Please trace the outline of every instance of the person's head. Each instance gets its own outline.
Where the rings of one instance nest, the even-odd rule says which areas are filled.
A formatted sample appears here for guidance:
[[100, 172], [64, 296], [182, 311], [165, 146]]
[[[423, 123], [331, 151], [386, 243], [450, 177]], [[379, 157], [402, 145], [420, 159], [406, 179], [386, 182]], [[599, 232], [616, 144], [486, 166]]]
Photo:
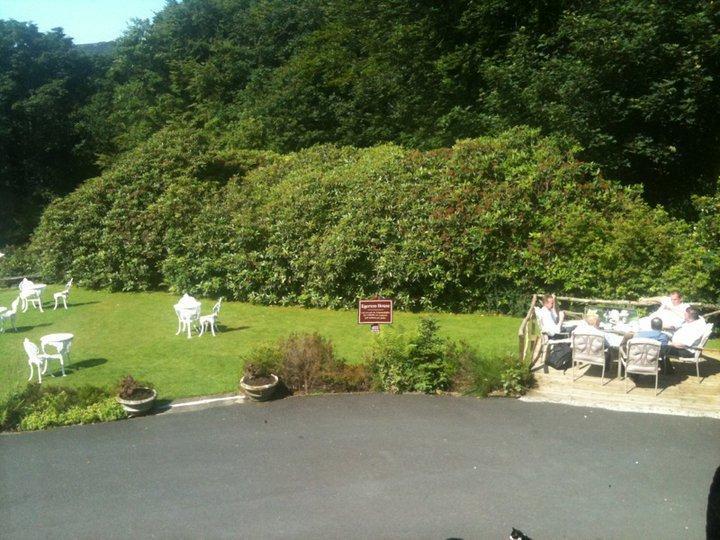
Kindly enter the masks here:
[[547, 294], [543, 295], [542, 300], [543, 306], [547, 307], [547, 308], [551, 309], [554, 307], [555, 299], [553, 295], [551, 294]]
[[699, 313], [696, 309], [692, 307], [688, 307], [685, 312], [685, 321], [687, 322], [691, 322], [699, 319]]
[[676, 306], [682, 303], [683, 298], [680, 292], [676, 290], [672, 290], [674, 291], [671, 291], [669, 296], [670, 296], [671, 303], [675, 306]]
[[589, 325], [598, 328], [600, 323], [600, 320], [597, 314], [593, 313], [588, 313], [585, 317], [585, 322]]
[[657, 330], [658, 331], [662, 330], [663, 324], [663, 320], [658, 317], [654, 317], [650, 322], [652, 331], [653, 330]]

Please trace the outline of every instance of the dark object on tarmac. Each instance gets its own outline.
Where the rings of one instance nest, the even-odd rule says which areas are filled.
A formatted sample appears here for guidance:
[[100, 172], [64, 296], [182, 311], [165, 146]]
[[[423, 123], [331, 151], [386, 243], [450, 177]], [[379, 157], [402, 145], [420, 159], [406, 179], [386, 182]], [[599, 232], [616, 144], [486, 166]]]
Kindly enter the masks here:
[[710, 489], [708, 497], [707, 517], [706, 526], [706, 536], [707, 540], [716, 540], [720, 539], [720, 467], [718, 467], [715, 473]]
[[509, 537], [510, 540], [533, 540], [521, 531], [513, 527], [511, 533]]

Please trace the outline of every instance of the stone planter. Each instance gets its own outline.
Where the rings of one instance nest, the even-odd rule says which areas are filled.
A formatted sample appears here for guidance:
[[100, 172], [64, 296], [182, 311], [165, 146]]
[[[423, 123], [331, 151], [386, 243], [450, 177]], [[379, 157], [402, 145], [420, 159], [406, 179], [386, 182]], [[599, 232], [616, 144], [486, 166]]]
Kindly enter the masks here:
[[255, 401], [265, 401], [272, 398], [278, 385], [279, 380], [277, 376], [273, 374], [269, 374], [273, 381], [267, 384], [259, 385], [247, 384], [245, 375], [241, 378], [240, 385], [246, 395], [251, 399]]
[[151, 396], [140, 399], [124, 399], [119, 397], [116, 397], [117, 402], [121, 404], [130, 417], [137, 416], [147, 413], [153, 406], [157, 395], [156, 389], [142, 388], [144, 390], [149, 390], [152, 394]]

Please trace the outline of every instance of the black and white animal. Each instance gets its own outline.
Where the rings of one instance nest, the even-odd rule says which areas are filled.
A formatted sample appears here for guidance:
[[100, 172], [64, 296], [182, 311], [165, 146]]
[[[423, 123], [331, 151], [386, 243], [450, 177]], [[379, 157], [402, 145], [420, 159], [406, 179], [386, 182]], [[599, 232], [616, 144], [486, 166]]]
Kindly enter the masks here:
[[511, 533], [509, 537], [510, 540], [532, 540], [531, 538], [521, 531], [513, 527]]

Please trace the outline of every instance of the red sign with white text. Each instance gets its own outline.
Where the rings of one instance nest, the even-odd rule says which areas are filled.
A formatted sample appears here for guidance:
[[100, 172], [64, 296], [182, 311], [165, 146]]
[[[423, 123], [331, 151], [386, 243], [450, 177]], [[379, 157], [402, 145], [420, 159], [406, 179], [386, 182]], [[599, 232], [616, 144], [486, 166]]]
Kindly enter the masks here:
[[380, 300], [360, 300], [358, 311], [358, 324], [391, 324], [393, 321], [393, 300], [378, 299]]

